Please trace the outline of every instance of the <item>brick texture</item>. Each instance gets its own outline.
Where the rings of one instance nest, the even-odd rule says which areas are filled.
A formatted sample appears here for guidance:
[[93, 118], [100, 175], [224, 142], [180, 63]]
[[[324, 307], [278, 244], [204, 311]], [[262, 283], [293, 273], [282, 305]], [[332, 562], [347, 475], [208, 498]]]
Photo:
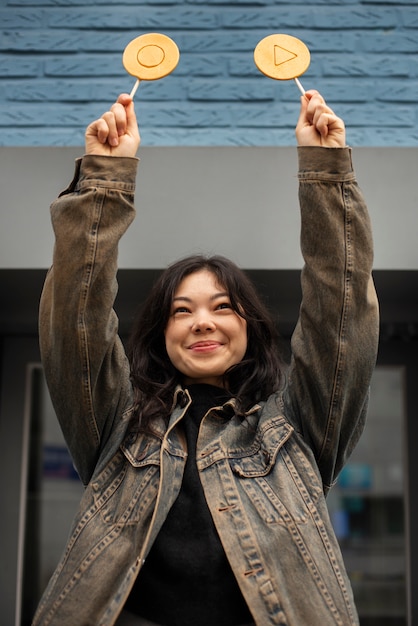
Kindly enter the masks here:
[[122, 67], [122, 52], [131, 39], [148, 32], [163, 32], [175, 40], [180, 50], [180, 62], [175, 71], [162, 80], [142, 83], [135, 98], [143, 145], [213, 146], [242, 145], [256, 146], [295, 145], [294, 128], [298, 114], [300, 93], [293, 81], [275, 81], [262, 75], [253, 64], [253, 51], [259, 40], [272, 33], [286, 33], [302, 39], [311, 50], [311, 64], [301, 81], [306, 89], [317, 87], [346, 122], [349, 143], [354, 146], [418, 146], [418, 2], [410, 0], [363, 1], [349, 0], [287, 0], [242, 0], [226, 2], [221, 0], [117, 0], [0, 0], [0, 146], [82, 146], [85, 125], [105, 111], [121, 91], [130, 91], [135, 81]]

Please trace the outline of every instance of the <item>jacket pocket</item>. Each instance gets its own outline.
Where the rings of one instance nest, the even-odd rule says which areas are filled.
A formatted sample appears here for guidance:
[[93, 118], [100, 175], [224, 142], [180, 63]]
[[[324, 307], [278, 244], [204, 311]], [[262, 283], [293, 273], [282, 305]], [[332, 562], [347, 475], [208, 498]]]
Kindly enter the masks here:
[[130, 435], [126, 440], [102, 472], [92, 481], [91, 485], [94, 496], [94, 502], [105, 523], [111, 525], [119, 524], [124, 525], [137, 523], [149, 513], [150, 507], [154, 505], [158, 492], [160, 472], [160, 441], [144, 435], [134, 436]]
[[273, 424], [254, 440], [256, 449], [246, 456], [230, 459], [230, 464], [232, 471], [237, 478], [238, 484], [248, 498], [256, 516], [261, 517], [264, 522], [270, 524], [282, 524], [288, 526], [295, 523], [300, 524], [305, 524], [311, 515], [313, 504], [318, 498], [322, 492], [321, 486], [310, 464], [309, 460], [295, 442], [296, 437], [293, 428], [284, 420], [275, 420]]

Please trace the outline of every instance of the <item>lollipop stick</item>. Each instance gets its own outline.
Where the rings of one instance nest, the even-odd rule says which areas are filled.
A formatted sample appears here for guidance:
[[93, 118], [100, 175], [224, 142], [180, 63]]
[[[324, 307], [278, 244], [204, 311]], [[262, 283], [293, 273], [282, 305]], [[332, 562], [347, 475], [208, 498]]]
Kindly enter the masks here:
[[133, 99], [136, 92], [138, 88], [140, 83], [140, 79], [138, 78], [133, 87], [130, 93], [130, 97]]
[[302, 85], [297, 77], [294, 78], [296, 84], [300, 91], [303, 96], [305, 95], [305, 91]]

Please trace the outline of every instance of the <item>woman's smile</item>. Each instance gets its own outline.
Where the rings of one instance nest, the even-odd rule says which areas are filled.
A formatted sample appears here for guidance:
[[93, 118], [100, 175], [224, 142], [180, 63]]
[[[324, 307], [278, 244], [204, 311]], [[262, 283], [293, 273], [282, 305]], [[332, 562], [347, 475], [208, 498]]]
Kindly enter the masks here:
[[197, 352], [209, 352], [215, 350], [221, 346], [222, 346], [222, 343], [214, 341], [198, 341], [189, 346], [189, 350], [190, 349]]

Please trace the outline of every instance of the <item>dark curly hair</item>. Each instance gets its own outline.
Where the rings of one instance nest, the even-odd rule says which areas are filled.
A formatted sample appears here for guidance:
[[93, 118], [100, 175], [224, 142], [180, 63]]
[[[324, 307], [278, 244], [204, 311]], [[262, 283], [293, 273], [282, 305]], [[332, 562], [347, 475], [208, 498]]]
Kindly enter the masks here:
[[280, 388], [283, 379], [284, 363], [278, 350], [278, 334], [273, 319], [247, 275], [235, 264], [226, 257], [194, 255], [178, 261], [167, 268], [158, 278], [145, 302], [133, 327], [127, 350], [131, 369], [131, 375], [135, 396], [135, 414], [141, 426], [151, 425], [153, 417], [158, 415], [168, 418], [171, 410], [175, 387], [182, 382], [182, 375], [172, 364], [167, 353], [165, 343], [165, 333], [175, 293], [182, 280], [189, 275], [206, 269], [214, 274], [219, 285], [228, 292], [232, 308], [247, 321], [247, 349], [242, 361], [229, 368], [224, 374], [224, 386], [237, 401], [237, 413], [242, 414], [256, 402], [266, 398]]

